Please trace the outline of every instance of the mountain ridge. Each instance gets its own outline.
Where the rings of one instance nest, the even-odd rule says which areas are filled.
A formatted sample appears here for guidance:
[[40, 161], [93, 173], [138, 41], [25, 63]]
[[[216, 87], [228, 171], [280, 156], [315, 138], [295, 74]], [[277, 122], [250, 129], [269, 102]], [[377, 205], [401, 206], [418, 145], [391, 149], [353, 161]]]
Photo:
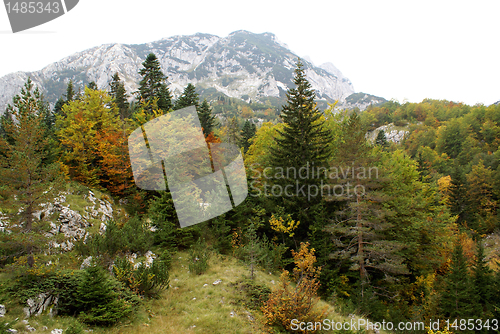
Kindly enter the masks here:
[[[178, 35], [164, 38], [157, 41], [139, 44], [108, 43], [72, 54], [37, 71], [11, 73], [0, 78], [0, 112], [4, 111], [6, 106], [19, 91], [29, 76], [40, 89], [48, 102], [53, 103], [64, 93], [69, 80], [81, 87], [91, 81], [95, 81], [99, 89], [109, 89], [109, 84], [114, 73], [118, 72], [124, 83], [127, 91], [130, 95], [137, 90], [140, 77], [138, 73], [147, 54], [154, 52], [159, 59], [163, 72], [167, 75], [170, 89], [174, 96], [179, 96], [188, 83], [192, 83], [201, 91], [213, 88], [229, 97], [245, 100], [263, 100], [268, 97], [284, 98], [286, 90], [293, 87], [293, 73], [298, 56], [294, 53], [272, 33], [255, 34], [244, 30], [238, 30], [224, 37], [203, 33], [191, 35]], [[337, 100], [342, 101], [354, 92], [353, 84], [330, 62], [318, 67], [307, 61], [302, 59], [307, 77], [316, 93], [319, 100], [330, 102]]]

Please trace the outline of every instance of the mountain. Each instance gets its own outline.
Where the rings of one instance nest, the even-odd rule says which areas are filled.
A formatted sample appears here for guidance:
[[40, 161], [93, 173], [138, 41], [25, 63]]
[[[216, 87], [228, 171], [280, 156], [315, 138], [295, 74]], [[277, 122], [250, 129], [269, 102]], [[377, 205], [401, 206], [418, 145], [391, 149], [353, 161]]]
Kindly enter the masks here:
[[373, 106], [377, 106], [389, 102], [384, 98], [360, 92], [358, 93], [353, 93], [343, 100], [339, 100], [337, 107], [341, 109], [352, 109], [357, 108], [361, 110], [365, 110], [368, 106], [372, 105]]
[[[284, 100], [286, 89], [293, 87], [293, 73], [298, 56], [271, 33], [256, 34], [246, 31], [236, 31], [223, 38], [213, 35], [200, 33], [188, 36], [174, 36], [150, 43], [130, 45], [122, 44], [106, 44], [73, 54], [38, 71], [12, 73], [0, 78], [0, 112], [4, 111], [7, 103], [12, 103], [12, 97], [19, 92], [29, 76], [42, 91], [47, 101], [53, 103], [64, 93], [68, 82], [72, 80], [76, 87], [80, 87], [94, 80], [100, 89], [109, 89], [109, 83], [114, 73], [118, 72], [129, 94], [137, 90], [140, 79], [138, 72], [147, 55], [152, 52], [157, 56], [170, 84], [170, 89], [174, 96], [180, 95], [186, 85], [190, 82], [195, 85], [200, 93], [220, 93], [247, 101], [265, 101], [269, 96]], [[319, 99], [329, 102], [338, 99], [342, 101], [355, 91], [352, 84], [331, 62], [318, 67], [303, 59], [307, 76]]]

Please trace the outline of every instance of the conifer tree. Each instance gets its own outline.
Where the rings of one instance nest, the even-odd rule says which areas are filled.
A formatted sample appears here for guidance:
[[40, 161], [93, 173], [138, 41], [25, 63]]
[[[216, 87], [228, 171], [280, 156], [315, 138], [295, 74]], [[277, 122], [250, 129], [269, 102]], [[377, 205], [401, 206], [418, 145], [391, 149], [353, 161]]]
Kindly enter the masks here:
[[256, 128], [255, 124], [247, 120], [244, 125], [242, 130], [241, 131], [241, 145], [244, 149], [244, 153], [246, 153], [251, 144], [251, 139], [255, 136], [256, 132]]
[[87, 86], [89, 89], [94, 90], [98, 90], [97, 83], [96, 85], [95, 81], [92, 81], [88, 83]]
[[488, 313], [492, 310], [491, 302], [493, 302], [494, 290], [494, 282], [493, 271], [489, 268], [485, 258], [484, 247], [480, 239], [477, 242], [477, 252], [472, 274], [472, 278], [474, 287], [474, 301], [477, 306], [476, 314], [477, 318], [485, 318], [484, 315], [492, 315]]
[[474, 294], [473, 287], [467, 266], [467, 263], [460, 240], [457, 240], [453, 251], [451, 263], [449, 271], [444, 280], [444, 288], [441, 297], [441, 308], [443, 311], [445, 316], [451, 319], [466, 318], [471, 318], [474, 314], [474, 305], [470, 302], [474, 299], [473, 292]]
[[366, 131], [358, 115], [354, 112], [350, 116], [342, 131], [343, 140], [341, 140], [337, 148], [337, 155], [333, 162], [333, 167], [346, 169], [350, 172], [338, 178], [331, 178], [327, 199], [343, 202], [344, 208], [337, 213], [336, 219], [328, 229], [332, 234], [334, 245], [337, 249], [331, 256], [342, 261], [348, 261], [352, 263], [350, 269], [358, 271], [362, 289], [361, 295], [363, 295], [364, 284], [370, 281], [370, 271], [374, 275], [383, 275], [385, 280], [389, 281], [399, 274], [407, 274], [408, 270], [399, 251], [403, 248], [403, 244], [395, 240], [391, 240], [385, 235], [392, 225], [385, 218], [391, 213], [382, 203], [388, 199], [382, 190], [384, 180], [378, 177], [360, 176], [363, 171], [374, 165], [381, 165], [370, 154], [371, 150], [365, 138]]
[[198, 114], [203, 132], [206, 138], [213, 132], [216, 122], [215, 117], [216, 116], [212, 115], [211, 108], [206, 99], [205, 98], [201, 105], [198, 109]]
[[375, 142], [375, 144], [381, 146], [385, 147], [389, 145], [388, 144], [386, 136], [384, 130], [380, 130], [377, 135]]
[[226, 127], [227, 128], [226, 141], [233, 144], [238, 145], [240, 141], [240, 130], [236, 117], [232, 117], [229, 121]]
[[195, 91], [195, 86], [190, 83], [189, 83], [184, 90], [182, 94], [175, 103], [174, 110], [182, 109], [183, 108], [194, 105], [198, 111], [199, 103], [199, 99], [198, 95]]
[[465, 222], [469, 220], [469, 214], [468, 210], [469, 200], [467, 194], [466, 178], [463, 172], [463, 167], [459, 165], [456, 165], [452, 176], [450, 200], [450, 209], [451, 213], [458, 216], [457, 220], [457, 224], [461, 225]]
[[129, 109], [129, 103], [127, 100], [127, 94], [125, 89], [124, 84], [121, 80], [118, 73], [115, 73], [112, 78], [112, 82], [110, 83], [111, 89], [110, 94], [112, 97], [114, 102], [118, 108], [120, 114], [120, 118], [123, 120], [130, 116]]
[[14, 121], [3, 121], [3, 128], [4, 134], [0, 139], [0, 207], [8, 211], [4, 212], [11, 216], [11, 222], [20, 222], [10, 227], [11, 233], [9, 237], [13, 245], [21, 245], [22, 252], [15, 255], [18, 257], [26, 253], [28, 266], [34, 264], [33, 253], [45, 244], [40, 222], [34, 219], [33, 215], [42, 203], [51, 199], [55, 191], [59, 189], [62, 182], [59, 163], [47, 163], [50, 153], [48, 146], [50, 142], [47, 134], [46, 119], [48, 110], [41, 97], [39, 90], [34, 88], [32, 81], [28, 79], [20, 94], [13, 98], [13, 105], [8, 105], [8, 114], [13, 116]]
[[166, 112], [171, 108], [171, 98], [170, 93], [166, 84], [167, 77], [163, 73], [158, 59], [154, 53], [150, 53], [142, 64], [144, 68], [140, 69], [139, 73], [142, 77], [138, 93], [138, 98], [146, 104], [153, 105], [153, 100], [157, 98], [157, 104], [159, 108]]
[[53, 110], [55, 115], [60, 113], [65, 103], [65, 101], [61, 96], [56, 102]]
[[172, 109], [173, 109], [172, 98], [172, 97], [168, 88], [166, 84], [162, 84], [160, 88], [160, 90], [157, 104], [159, 109], [164, 110], [162, 111], [167, 112]]
[[65, 93], [66, 101], [64, 102], [69, 102], [74, 100], [76, 98], [77, 94], [74, 90], [74, 88], [72, 80], [70, 80], [67, 86], [66, 95]]
[[[319, 189], [320, 181], [324, 176], [310, 173], [313, 167], [316, 171], [320, 167], [325, 167], [330, 154], [328, 142], [332, 140], [332, 134], [324, 127], [324, 120], [314, 101], [316, 95], [306, 77], [302, 62], [298, 59], [294, 81], [296, 88], [290, 89], [286, 92], [287, 102], [283, 107], [280, 117], [285, 125], [282, 131], [278, 131], [279, 135], [275, 139], [277, 146], [271, 149], [272, 157], [271, 164], [276, 172], [287, 170], [294, 170], [296, 175], [284, 173], [283, 177], [276, 178], [272, 180], [283, 189], [288, 189], [292, 186], [293, 191], [289, 191], [290, 196], [281, 196], [282, 204], [290, 212], [299, 212], [306, 215], [309, 207], [319, 202], [322, 197], [314, 190]], [[301, 228], [307, 228], [309, 224], [308, 217], [293, 217], [302, 222]], [[299, 177], [298, 173], [302, 168], [310, 171], [308, 177]]]

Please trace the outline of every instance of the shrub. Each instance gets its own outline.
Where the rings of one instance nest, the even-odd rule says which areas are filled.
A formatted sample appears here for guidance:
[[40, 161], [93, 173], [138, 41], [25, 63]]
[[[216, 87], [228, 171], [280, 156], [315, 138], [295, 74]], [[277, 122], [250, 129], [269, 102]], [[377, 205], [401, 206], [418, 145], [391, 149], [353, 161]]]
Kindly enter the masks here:
[[162, 192], [160, 196], [150, 201], [150, 205], [148, 211], [148, 216], [151, 220], [152, 224], [156, 230], [154, 233], [154, 244], [162, 247], [166, 247], [170, 249], [185, 249], [193, 245], [200, 236], [199, 226], [192, 226], [180, 229], [178, 220], [171, 195], [169, 192]]
[[108, 326], [112, 325], [122, 318], [130, 314], [134, 305], [138, 303], [138, 299], [124, 290], [121, 284], [110, 276], [101, 267], [93, 266], [84, 270], [80, 283], [77, 288], [76, 302], [79, 313], [78, 317], [80, 321], [89, 325]]
[[271, 291], [267, 286], [257, 284], [254, 280], [247, 280], [242, 283], [242, 289], [246, 292], [246, 297], [245, 306], [251, 309], [256, 310], [260, 309], [268, 298]]
[[256, 225], [251, 221], [247, 227], [246, 233], [242, 233], [241, 228], [233, 232], [232, 239], [233, 252], [235, 256], [250, 264], [250, 272], [256, 264], [268, 271], [275, 271], [284, 267], [285, 263], [283, 256], [288, 248], [283, 244], [279, 244], [270, 241], [264, 233], [261, 238], [257, 236]]
[[214, 237], [213, 244], [214, 250], [221, 254], [228, 254], [231, 250], [231, 226], [227, 225], [229, 221], [225, 219], [225, 215], [221, 215], [211, 221], [211, 231]]
[[105, 262], [109, 262], [119, 254], [123, 254], [131, 252], [136, 252], [145, 253], [152, 245], [153, 235], [148, 226], [139, 217], [134, 217], [121, 226], [113, 220], [108, 221], [104, 234], [96, 234], [87, 238], [85, 243], [82, 241], [77, 244], [77, 251], [84, 256], [103, 257]]
[[211, 251], [205, 241], [200, 238], [191, 248], [189, 254], [189, 268], [190, 272], [196, 275], [200, 275], [207, 271], [209, 266], [208, 261], [211, 255]]
[[70, 324], [64, 333], [67, 334], [80, 334], [84, 333], [84, 328], [82, 324], [76, 321], [76, 322]]
[[147, 297], [158, 297], [161, 292], [169, 287], [169, 272], [171, 265], [171, 257], [169, 251], [164, 251], [162, 255], [157, 258], [150, 264], [142, 262], [135, 270], [132, 263], [127, 258], [118, 258], [113, 267], [113, 272], [117, 279], [136, 294]]
[[[326, 316], [326, 308], [320, 310], [317, 305], [320, 298], [316, 296], [319, 288], [319, 282], [318, 277], [321, 270], [313, 266], [316, 260], [314, 253], [314, 249], [308, 250], [309, 243], [302, 243], [299, 252], [292, 251], [295, 264], [292, 277], [290, 277], [289, 272], [284, 270], [280, 278], [280, 286], [271, 293], [262, 310], [266, 319], [266, 325], [275, 326], [288, 332], [297, 332], [291, 329], [291, 321], [296, 318], [301, 322], [313, 322], [321, 321]], [[291, 278], [296, 282], [295, 286], [292, 285]], [[307, 331], [307, 333], [312, 333], [315, 331]]]

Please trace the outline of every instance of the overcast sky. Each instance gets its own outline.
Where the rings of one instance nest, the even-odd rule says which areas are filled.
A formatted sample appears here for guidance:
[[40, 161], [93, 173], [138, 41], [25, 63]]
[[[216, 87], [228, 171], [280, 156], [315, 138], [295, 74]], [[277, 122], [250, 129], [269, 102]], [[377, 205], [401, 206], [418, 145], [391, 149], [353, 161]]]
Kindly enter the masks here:
[[11, 32], [6, 10], [0, 8], [0, 77], [14, 71], [36, 71], [73, 53], [106, 43], [123, 43], [134, 44], [150, 42], [175, 35], [189, 35], [199, 32], [208, 33], [224, 37], [235, 30], [247, 30], [254, 33], [272, 32], [294, 52], [300, 56], [308, 56], [317, 65], [330, 61], [354, 84], [354, 90], [400, 101], [419, 102], [425, 98], [444, 99], [470, 104], [483, 103], [487, 105], [500, 100], [500, 27], [499, 22], [500, 0], [462, 1], [397, 1], [309, 0], [300, 2], [271, 0], [232, 1], [98, 0], [80, 0], [79, 4], [64, 16], [43, 25], [15, 34]]

